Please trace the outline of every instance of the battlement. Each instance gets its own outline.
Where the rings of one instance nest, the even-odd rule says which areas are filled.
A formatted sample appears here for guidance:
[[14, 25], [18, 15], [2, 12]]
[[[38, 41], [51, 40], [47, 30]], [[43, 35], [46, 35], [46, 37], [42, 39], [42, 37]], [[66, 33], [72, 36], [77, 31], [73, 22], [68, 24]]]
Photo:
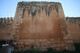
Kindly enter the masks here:
[[25, 11], [27, 15], [27, 17], [31, 16], [31, 20], [34, 20], [36, 16], [42, 17], [43, 15], [44, 14], [46, 18], [48, 17], [49, 19], [52, 15], [52, 13], [55, 17], [59, 17], [64, 18], [65, 17], [64, 14], [61, 3], [57, 2], [18, 2], [18, 3], [15, 16], [14, 21], [15, 19], [16, 23], [23, 23], [23, 19], [25, 15]]
[[66, 22], [69, 22], [71, 24], [78, 24], [80, 27], [80, 17], [66, 17]]
[[14, 17], [8, 17], [6, 18], [5, 16], [4, 18], [0, 18], [0, 25], [5, 25], [3, 26], [7, 25], [12, 24], [14, 20]]
[[18, 2], [18, 7], [25, 6], [45, 6], [56, 5], [59, 4], [57, 5], [61, 4], [60, 5], [62, 4], [58, 2], [29, 2], [21, 1], [23, 2]]
[[[49, 16], [52, 11], [52, 9], [56, 9], [56, 12], [59, 13], [59, 7], [63, 7], [61, 5], [61, 3], [57, 2], [19, 2], [18, 4], [18, 8], [22, 8], [23, 10], [23, 14], [24, 12], [27, 7], [28, 14], [30, 14], [31, 12], [32, 16], [36, 15], [37, 10], [40, 15], [41, 11], [41, 10], [45, 10], [46, 15], [48, 15]], [[33, 13], [33, 11], [34, 11], [34, 12]]]

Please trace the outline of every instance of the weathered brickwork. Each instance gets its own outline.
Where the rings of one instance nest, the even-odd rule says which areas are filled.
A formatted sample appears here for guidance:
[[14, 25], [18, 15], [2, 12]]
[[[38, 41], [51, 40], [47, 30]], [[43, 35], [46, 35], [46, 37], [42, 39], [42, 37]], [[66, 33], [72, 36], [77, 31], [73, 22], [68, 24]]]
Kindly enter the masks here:
[[8, 40], [12, 39], [14, 40], [14, 44], [16, 48], [15, 50], [18, 50], [29, 49], [33, 44], [34, 48], [39, 48], [43, 50], [45, 50], [50, 47], [55, 49], [58, 50], [65, 50], [63, 49], [70, 50], [75, 50], [73, 43], [80, 43], [80, 17], [67, 17], [65, 18], [63, 10], [61, 4], [57, 2], [19, 2], [17, 6], [16, 13], [14, 19], [13, 18], [13, 17], [4, 18], [0, 18], [0, 40]]
[[[80, 38], [79, 37], [80, 37], [80, 33], [79, 32], [80, 32], [80, 17], [66, 17], [66, 23], [68, 27], [68, 31], [70, 34], [74, 43], [80, 43]], [[7, 40], [11, 39], [10, 34], [13, 34], [11, 33], [13, 29], [12, 28], [14, 26], [12, 25], [14, 23], [14, 20], [13, 17], [8, 17], [8, 18], [0, 18], [0, 40], [4, 39], [3, 40], [6, 39]], [[5, 22], [3, 20], [5, 19], [6, 21]], [[4, 29], [6, 29], [4, 30]], [[5, 22], [6, 22], [6, 23]], [[4, 23], [5, 23], [5, 24]], [[6, 34], [5, 34], [6, 33]], [[29, 41], [29, 40], [28, 41]]]
[[13, 17], [10, 17], [6, 18], [0, 18], [0, 40], [10, 40], [11, 39], [10, 36], [12, 29], [12, 25], [14, 22]]
[[69, 33], [71, 36], [75, 44], [76, 43], [80, 43], [80, 37], [79, 39], [80, 35], [80, 17], [66, 17], [66, 22], [68, 27]]
[[64, 13], [62, 7], [60, 3], [56, 2], [19, 2], [17, 7], [15, 16], [14, 20], [13, 29], [11, 35], [13, 36], [12, 38], [14, 41], [14, 43], [17, 49], [15, 50], [20, 50], [24, 48], [25, 49], [29, 49], [33, 44], [34, 48], [39, 48], [43, 50], [45, 50], [50, 47], [55, 49], [58, 50], [65, 50], [63, 49], [70, 50], [75, 50], [74, 45], [73, 47], [73, 42], [71, 38], [69, 33], [68, 32], [67, 25], [66, 25]]

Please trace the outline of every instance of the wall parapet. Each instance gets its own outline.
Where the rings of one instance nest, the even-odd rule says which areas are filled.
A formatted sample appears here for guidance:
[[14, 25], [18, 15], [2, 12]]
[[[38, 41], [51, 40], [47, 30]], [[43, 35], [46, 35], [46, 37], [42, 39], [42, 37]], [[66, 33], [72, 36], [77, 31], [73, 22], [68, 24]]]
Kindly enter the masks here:
[[14, 17], [8, 17], [6, 18], [5, 16], [4, 18], [0, 18], [0, 25], [8, 25], [13, 23], [14, 19]]
[[69, 22], [71, 24], [78, 24], [80, 27], [80, 17], [66, 17], [66, 22]]

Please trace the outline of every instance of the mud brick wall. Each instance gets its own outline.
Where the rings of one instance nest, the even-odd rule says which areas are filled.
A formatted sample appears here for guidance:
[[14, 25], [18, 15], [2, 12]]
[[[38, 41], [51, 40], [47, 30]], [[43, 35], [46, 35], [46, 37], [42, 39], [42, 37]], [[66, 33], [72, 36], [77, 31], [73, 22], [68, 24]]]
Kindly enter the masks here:
[[10, 36], [12, 28], [13, 21], [14, 23], [13, 17], [6, 17], [8, 18], [3, 17], [5, 18], [0, 18], [0, 40], [10, 40], [11, 39]]
[[76, 43], [80, 43], [80, 17], [66, 17], [66, 21], [68, 28], [70, 34], [75, 44]]
[[70, 50], [75, 50], [73, 45], [73, 41], [71, 39], [70, 33], [69, 35], [67, 28], [68, 30], [66, 23], [64, 14], [61, 3], [57, 2], [19, 2], [17, 6], [16, 12], [14, 20], [15, 22], [13, 27], [14, 29], [12, 34], [15, 46], [16, 46], [16, 51], [18, 47], [20, 51], [21, 49], [25, 48], [23, 49], [29, 49], [33, 44], [35, 48], [39, 48], [44, 50], [50, 47], [51, 47], [57, 50], [65, 50], [63, 49]]
[[15, 46], [16, 48], [15, 50], [29, 49], [33, 44], [34, 48], [39, 48], [43, 50], [45, 50], [50, 47], [55, 49], [58, 50], [65, 50], [63, 49], [70, 50], [75, 50], [73, 43], [80, 43], [80, 38], [79, 40], [80, 34], [80, 18], [78, 17], [69, 17], [65, 18], [61, 3], [57, 2], [19, 2], [17, 6], [17, 7], [14, 19], [13, 18], [13, 17], [4, 18], [0, 18], [0, 40], [3, 40], [1, 39], [6, 40], [13, 39], [14, 41]]

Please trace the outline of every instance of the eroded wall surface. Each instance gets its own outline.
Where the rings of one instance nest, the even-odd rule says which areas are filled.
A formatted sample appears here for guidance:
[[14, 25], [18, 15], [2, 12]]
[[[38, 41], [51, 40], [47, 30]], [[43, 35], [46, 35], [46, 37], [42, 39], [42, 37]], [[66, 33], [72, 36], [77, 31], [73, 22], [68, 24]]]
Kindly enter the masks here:
[[10, 36], [12, 30], [12, 26], [13, 22], [14, 22], [12, 17], [8, 18], [10, 17], [6, 18], [0, 18], [0, 40], [10, 40], [11, 39]]
[[[68, 31], [71, 36], [71, 37], [74, 43], [80, 43], [80, 38], [79, 37], [80, 37], [80, 21], [79, 20], [80, 20], [80, 17], [66, 17], [66, 23], [68, 27]], [[11, 32], [13, 29], [12, 29], [12, 25], [14, 23], [14, 19], [11, 18], [0, 18], [0, 40], [2, 40], [3, 39], [4, 40], [5, 39], [5, 40], [9, 40], [10, 39], [10, 34], [11, 34]], [[49, 28], [52, 30], [49, 25], [51, 25], [52, 26], [52, 24], [49, 23], [47, 26], [49, 26]], [[24, 25], [24, 27], [23, 26], [20, 26], [21, 28], [24, 28], [26, 24], [21, 24]], [[20, 39], [23, 39], [24, 38], [25, 39], [26, 37], [25, 37], [21, 35], [21, 37], [24, 37]], [[40, 28], [37, 32], [40, 31], [41, 29], [39, 26], [38, 28]], [[6, 23], [4, 24], [4, 21], [3, 20], [6, 20]], [[48, 20], [47, 22], [51, 22], [51, 20]], [[27, 19], [26, 17], [24, 20]], [[22, 29], [20, 29], [22, 31]], [[11, 19], [12, 19], [12, 20]], [[40, 20], [39, 20], [40, 21]], [[55, 21], [55, 20], [54, 21]], [[28, 21], [27, 22], [28, 22]], [[58, 22], [59, 23], [59, 22]], [[54, 24], [55, 25], [55, 24]], [[46, 27], [46, 26], [45, 26]], [[36, 27], [35, 27], [36, 28]], [[24, 30], [24, 29], [23, 29]], [[34, 32], [34, 31], [33, 31]], [[49, 31], [48, 32], [49, 32]], [[22, 32], [23, 33], [23, 32]], [[26, 33], [26, 32], [25, 32]], [[36, 37], [35, 38], [36, 38]], [[57, 38], [56, 39], [57, 39]]]
[[72, 39], [74, 42], [75, 43], [80, 43], [80, 17], [66, 17], [66, 21], [68, 28], [70, 36], [71, 34]]
[[51, 47], [57, 50], [65, 50], [63, 49], [70, 50], [74, 50], [73, 41], [72, 41], [67, 29], [67, 24], [66, 26], [65, 18], [61, 4], [57, 2], [19, 2], [17, 8], [14, 20], [15, 22], [13, 28], [14, 28], [13, 32], [15, 32], [11, 35], [13, 35], [14, 43], [15, 43], [17, 48], [19, 48], [20, 51], [22, 48], [29, 49], [32, 45], [36, 48], [40, 48], [44, 50], [47, 48]]

